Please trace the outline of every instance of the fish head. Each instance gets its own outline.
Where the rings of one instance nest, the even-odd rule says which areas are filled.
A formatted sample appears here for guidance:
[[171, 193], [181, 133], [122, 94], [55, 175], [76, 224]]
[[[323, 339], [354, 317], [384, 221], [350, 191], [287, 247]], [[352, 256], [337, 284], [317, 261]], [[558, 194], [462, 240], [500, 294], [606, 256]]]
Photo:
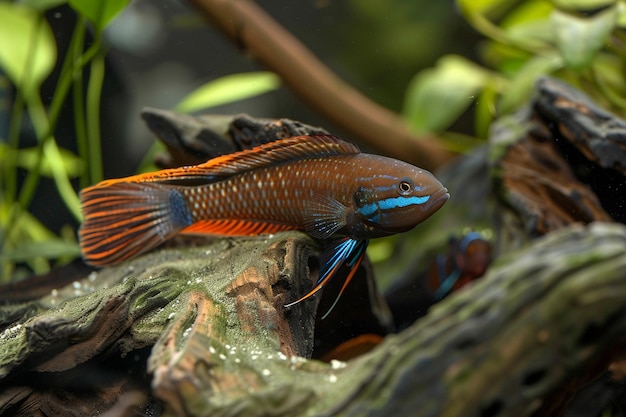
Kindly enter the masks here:
[[382, 159], [370, 171], [369, 175], [362, 177], [360, 184], [354, 194], [355, 216], [361, 224], [362, 231], [369, 237], [378, 237], [408, 231], [429, 217], [445, 204], [449, 197], [448, 191], [430, 172], [401, 161], [382, 157], [377, 157]]

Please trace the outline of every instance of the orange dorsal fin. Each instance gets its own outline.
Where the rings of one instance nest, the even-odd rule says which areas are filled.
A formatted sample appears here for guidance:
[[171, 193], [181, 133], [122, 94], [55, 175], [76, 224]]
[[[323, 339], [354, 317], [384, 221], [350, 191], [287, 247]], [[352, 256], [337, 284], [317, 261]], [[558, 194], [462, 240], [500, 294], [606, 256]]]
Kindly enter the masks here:
[[121, 182], [156, 182], [177, 185], [183, 185], [209, 183], [234, 175], [260, 168], [281, 163], [300, 159], [345, 154], [356, 154], [361, 152], [357, 146], [334, 136], [326, 135], [317, 135], [313, 136], [296, 136], [267, 143], [251, 149], [217, 157], [202, 164], [158, 171], [153, 173], [141, 174], [123, 178], [106, 180], [95, 186], [105, 186]]
[[241, 236], [245, 236], [276, 233], [282, 231], [297, 229], [292, 225], [272, 222], [251, 220], [223, 219], [217, 220], [205, 220], [199, 221], [183, 229], [180, 233], [189, 234], [207, 234], [218, 235]]

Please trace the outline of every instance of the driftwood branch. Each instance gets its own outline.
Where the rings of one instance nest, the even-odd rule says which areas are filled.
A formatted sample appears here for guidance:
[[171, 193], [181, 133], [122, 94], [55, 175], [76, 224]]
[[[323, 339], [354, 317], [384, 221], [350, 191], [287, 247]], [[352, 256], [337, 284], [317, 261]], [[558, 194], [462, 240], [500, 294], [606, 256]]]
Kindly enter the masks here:
[[[221, 240], [204, 247], [157, 252], [100, 273], [38, 301], [38, 310], [23, 311], [24, 318], [3, 325], [0, 360], [0, 411], [27, 414], [44, 406], [63, 415], [77, 415], [77, 404], [110, 408], [124, 402], [143, 410], [156, 408], [152, 395], [162, 401], [164, 415], [222, 416], [237, 415], [524, 416], [541, 409], [544, 398], [577, 375], [610, 360], [626, 329], [626, 227], [614, 223], [564, 229], [500, 260], [480, 283], [445, 300], [428, 315], [399, 335], [387, 337], [375, 350], [353, 361], [325, 363], [303, 359], [312, 349], [315, 300], [284, 310], [283, 303], [307, 288], [315, 248], [306, 236], [295, 233], [281, 234], [269, 239]], [[104, 373], [103, 365], [152, 347], [147, 360], [152, 389], [126, 377], [109, 378], [113, 387], [88, 387], [98, 394], [87, 395], [84, 384], [77, 390], [78, 370], [90, 370], [92, 377]], [[46, 385], [40, 381], [55, 371], [55, 384]], [[61, 385], [65, 390], [62, 402], [56, 395]], [[87, 294], [74, 297], [76, 290]]]
[[233, 1], [227, 0], [190, 0], [207, 18], [233, 42], [281, 77], [287, 86], [314, 109], [367, 144], [392, 156], [408, 161], [429, 170], [434, 170], [452, 157], [436, 141], [434, 137], [417, 137], [411, 133], [398, 115], [372, 101], [347, 84], [336, 75], [299, 41], [252, 1], [244, 0]]

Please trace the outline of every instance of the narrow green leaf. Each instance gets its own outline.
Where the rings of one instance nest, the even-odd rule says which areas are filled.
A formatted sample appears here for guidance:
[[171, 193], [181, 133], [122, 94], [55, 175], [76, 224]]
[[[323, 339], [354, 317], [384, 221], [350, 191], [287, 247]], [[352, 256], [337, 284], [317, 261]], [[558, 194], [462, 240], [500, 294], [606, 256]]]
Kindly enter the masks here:
[[56, 46], [52, 32], [45, 19], [34, 10], [20, 5], [0, 1], [0, 65], [14, 84], [26, 95], [30, 95], [36, 92], [45, 78], [50, 74], [56, 59]]
[[63, 257], [75, 257], [80, 256], [80, 250], [79, 245], [75, 242], [70, 242], [57, 238], [40, 242], [29, 242], [19, 245], [14, 249], [0, 254], [0, 261], [23, 262], [28, 261], [34, 258], [41, 257], [48, 259], [57, 259]]
[[415, 76], [409, 86], [403, 113], [412, 128], [420, 133], [431, 132], [437, 132], [445, 129], [461, 115], [474, 101], [478, 92], [485, 84], [489, 78], [489, 74], [486, 70], [460, 56], [450, 55], [442, 58], [434, 68], [425, 70]]
[[617, 21], [617, 12], [615, 6], [596, 14], [591, 17], [578, 17], [558, 10], [554, 10], [551, 17], [556, 44], [562, 56], [567, 67], [575, 71], [581, 71], [587, 68], [592, 62], [597, 53], [606, 43], [611, 31], [615, 28]]
[[280, 79], [276, 74], [269, 72], [250, 72], [225, 76], [212, 81], [196, 89], [187, 96], [176, 106], [176, 110], [182, 112], [191, 112], [236, 101], [245, 99], [275, 90], [280, 86]]
[[93, 23], [97, 30], [101, 31], [126, 7], [130, 0], [69, 0], [69, 5]]
[[[37, 157], [38, 149], [34, 147], [30, 148], [22, 148], [13, 153], [9, 151], [8, 145], [0, 142], [0, 162], [9, 166], [18, 166], [27, 170], [35, 169]], [[77, 155], [66, 149], [60, 148], [59, 150], [62, 163], [65, 171], [69, 177], [73, 178], [78, 176], [83, 172], [85, 164]], [[39, 168], [42, 175], [49, 177], [53, 176], [49, 161], [44, 158]], [[15, 155], [12, 161], [8, 159], [7, 155]]]

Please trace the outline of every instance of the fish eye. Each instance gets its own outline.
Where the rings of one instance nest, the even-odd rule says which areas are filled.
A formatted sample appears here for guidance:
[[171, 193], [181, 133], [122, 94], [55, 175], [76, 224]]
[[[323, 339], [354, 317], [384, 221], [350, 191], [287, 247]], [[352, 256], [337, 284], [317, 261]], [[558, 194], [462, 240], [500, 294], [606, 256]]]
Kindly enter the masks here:
[[406, 178], [400, 181], [398, 185], [398, 190], [401, 195], [408, 195], [413, 189], [413, 183], [410, 179]]

